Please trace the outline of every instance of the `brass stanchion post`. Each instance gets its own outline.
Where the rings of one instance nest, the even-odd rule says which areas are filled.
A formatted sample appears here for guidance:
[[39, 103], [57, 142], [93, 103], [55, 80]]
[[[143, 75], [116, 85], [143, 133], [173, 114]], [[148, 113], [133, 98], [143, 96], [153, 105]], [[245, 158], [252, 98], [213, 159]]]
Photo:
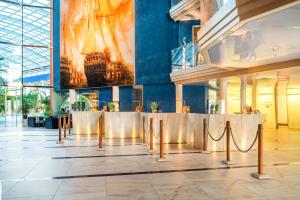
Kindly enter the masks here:
[[98, 150], [101, 151], [103, 151], [104, 150], [103, 145], [103, 132], [102, 125], [103, 127], [102, 120], [102, 115], [101, 117], [100, 115], [98, 124], [99, 128], [99, 135], [98, 133], [99, 139], [98, 137], [99, 143]]
[[142, 120], [143, 126], [143, 144], [146, 144], [146, 140], [145, 131], [145, 116], [143, 116], [143, 122]]
[[268, 175], [265, 175], [263, 172], [263, 126], [264, 125], [260, 124], [258, 126], [258, 157], [258, 173], [251, 173], [252, 177], [259, 179], [269, 179], [272, 178]]
[[153, 138], [154, 140], [153, 135], [153, 118], [150, 118], [150, 148], [149, 152], [152, 153], [153, 153], [153, 148], [154, 150], [153, 145]]
[[231, 151], [230, 142], [230, 134], [231, 132], [230, 121], [226, 121], [226, 160], [221, 162], [224, 164], [229, 165], [233, 164], [231, 160], [231, 154], [230, 149]]
[[71, 134], [71, 114], [69, 110], [68, 117], [68, 132], [70, 136]]
[[160, 120], [160, 130], [159, 128], [160, 136], [160, 156], [158, 160], [159, 162], [166, 161], [166, 158], [164, 156], [164, 143], [163, 128], [163, 120]]
[[63, 127], [64, 135], [64, 139], [66, 139], [66, 116], [67, 115], [63, 114]]
[[57, 144], [61, 144], [65, 143], [62, 141], [61, 132], [62, 131], [61, 128], [61, 117], [58, 117], [58, 126], [59, 136], [58, 134], [59, 138], [57, 142]]
[[203, 142], [202, 153], [205, 153], [206, 154], [211, 152], [207, 151], [208, 142], [207, 127], [206, 118], [204, 118], [203, 121]]

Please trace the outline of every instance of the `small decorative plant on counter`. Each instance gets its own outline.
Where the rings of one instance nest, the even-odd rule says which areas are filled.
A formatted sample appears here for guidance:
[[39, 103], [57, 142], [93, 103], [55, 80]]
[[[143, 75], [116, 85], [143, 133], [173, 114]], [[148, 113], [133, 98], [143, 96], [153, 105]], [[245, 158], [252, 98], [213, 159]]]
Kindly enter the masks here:
[[151, 102], [150, 105], [150, 107], [152, 111], [152, 113], [156, 113], [158, 110], [159, 104], [156, 102]]
[[107, 110], [107, 105], [103, 105], [102, 110], [102, 111], [106, 112]]
[[214, 109], [215, 107], [215, 113], [218, 113], [219, 111], [219, 104], [215, 104]]
[[114, 112], [115, 110], [115, 106], [113, 102], [109, 102], [108, 104], [109, 110], [110, 112]]
[[215, 103], [217, 104], [212, 103], [210, 106], [210, 114], [214, 114], [219, 112], [219, 104]]

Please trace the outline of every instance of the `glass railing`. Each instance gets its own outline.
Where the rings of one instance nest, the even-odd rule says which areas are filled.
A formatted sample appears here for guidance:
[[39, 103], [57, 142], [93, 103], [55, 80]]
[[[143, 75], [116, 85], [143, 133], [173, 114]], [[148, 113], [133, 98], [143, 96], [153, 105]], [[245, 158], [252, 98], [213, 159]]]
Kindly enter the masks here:
[[192, 42], [181, 46], [171, 51], [172, 67], [172, 72], [180, 71], [181, 70], [191, 68], [205, 63], [204, 59], [201, 53], [197, 42]]
[[208, 20], [214, 16], [223, 6], [230, 2], [232, 3], [236, 0], [204, 0], [204, 4], [207, 5], [203, 7], [205, 8], [201, 8], [202, 19], [201, 24], [202, 22], [202, 26], [204, 26]]

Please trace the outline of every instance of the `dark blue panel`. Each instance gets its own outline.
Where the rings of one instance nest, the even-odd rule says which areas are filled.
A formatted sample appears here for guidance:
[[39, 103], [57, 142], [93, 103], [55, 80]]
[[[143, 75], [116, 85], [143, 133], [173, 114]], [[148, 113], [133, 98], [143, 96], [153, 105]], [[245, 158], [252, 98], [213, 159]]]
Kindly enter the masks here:
[[[113, 98], [113, 92], [112, 87], [103, 87], [105, 88], [100, 88], [99, 91], [99, 110], [102, 110], [103, 106], [109, 102], [112, 102]], [[102, 101], [104, 102], [101, 102]]]
[[143, 88], [143, 100], [144, 110], [147, 112], [151, 112], [149, 105], [152, 101], [154, 101], [158, 102], [160, 107], [160, 111], [165, 112], [174, 112], [176, 111], [175, 92], [175, 88], [174, 84], [170, 83], [171, 84], [154, 84], [144, 85]]
[[133, 99], [133, 90], [132, 86], [120, 86], [119, 89], [119, 111], [134, 111], [132, 99]]
[[200, 25], [200, 20], [190, 20], [188, 21], [180, 21], [179, 24], [179, 42], [178, 46], [181, 46], [183, 43], [183, 39], [185, 36], [187, 43], [192, 42], [193, 36], [193, 34], [192, 27], [196, 25]]
[[60, 0], [53, 0], [53, 81], [54, 91], [59, 91], [60, 89]]
[[191, 108], [191, 112], [194, 113], [207, 113], [207, 109], [208, 91], [207, 86], [201, 85], [184, 85], [183, 88], [183, 100], [185, 101], [185, 105], [190, 106]]
[[171, 71], [171, 50], [178, 46], [178, 23], [173, 22], [169, 15], [169, 11], [171, 3], [171, 0], [135, 0], [135, 76], [136, 74], [135, 81], [136, 85], [163, 83], [170, 83], [170, 78], [169, 74]]

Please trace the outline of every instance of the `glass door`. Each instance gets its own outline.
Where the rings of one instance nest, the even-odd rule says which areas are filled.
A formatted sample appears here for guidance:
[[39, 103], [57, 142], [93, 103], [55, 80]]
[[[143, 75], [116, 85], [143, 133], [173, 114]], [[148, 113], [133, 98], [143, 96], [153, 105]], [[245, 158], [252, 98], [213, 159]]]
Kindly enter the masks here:
[[21, 91], [20, 89], [15, 87], [1, 86], [0, 89], [0, 126], [10, 127], [11, 126], [17, 126], [20, 124], [21, 118]]

